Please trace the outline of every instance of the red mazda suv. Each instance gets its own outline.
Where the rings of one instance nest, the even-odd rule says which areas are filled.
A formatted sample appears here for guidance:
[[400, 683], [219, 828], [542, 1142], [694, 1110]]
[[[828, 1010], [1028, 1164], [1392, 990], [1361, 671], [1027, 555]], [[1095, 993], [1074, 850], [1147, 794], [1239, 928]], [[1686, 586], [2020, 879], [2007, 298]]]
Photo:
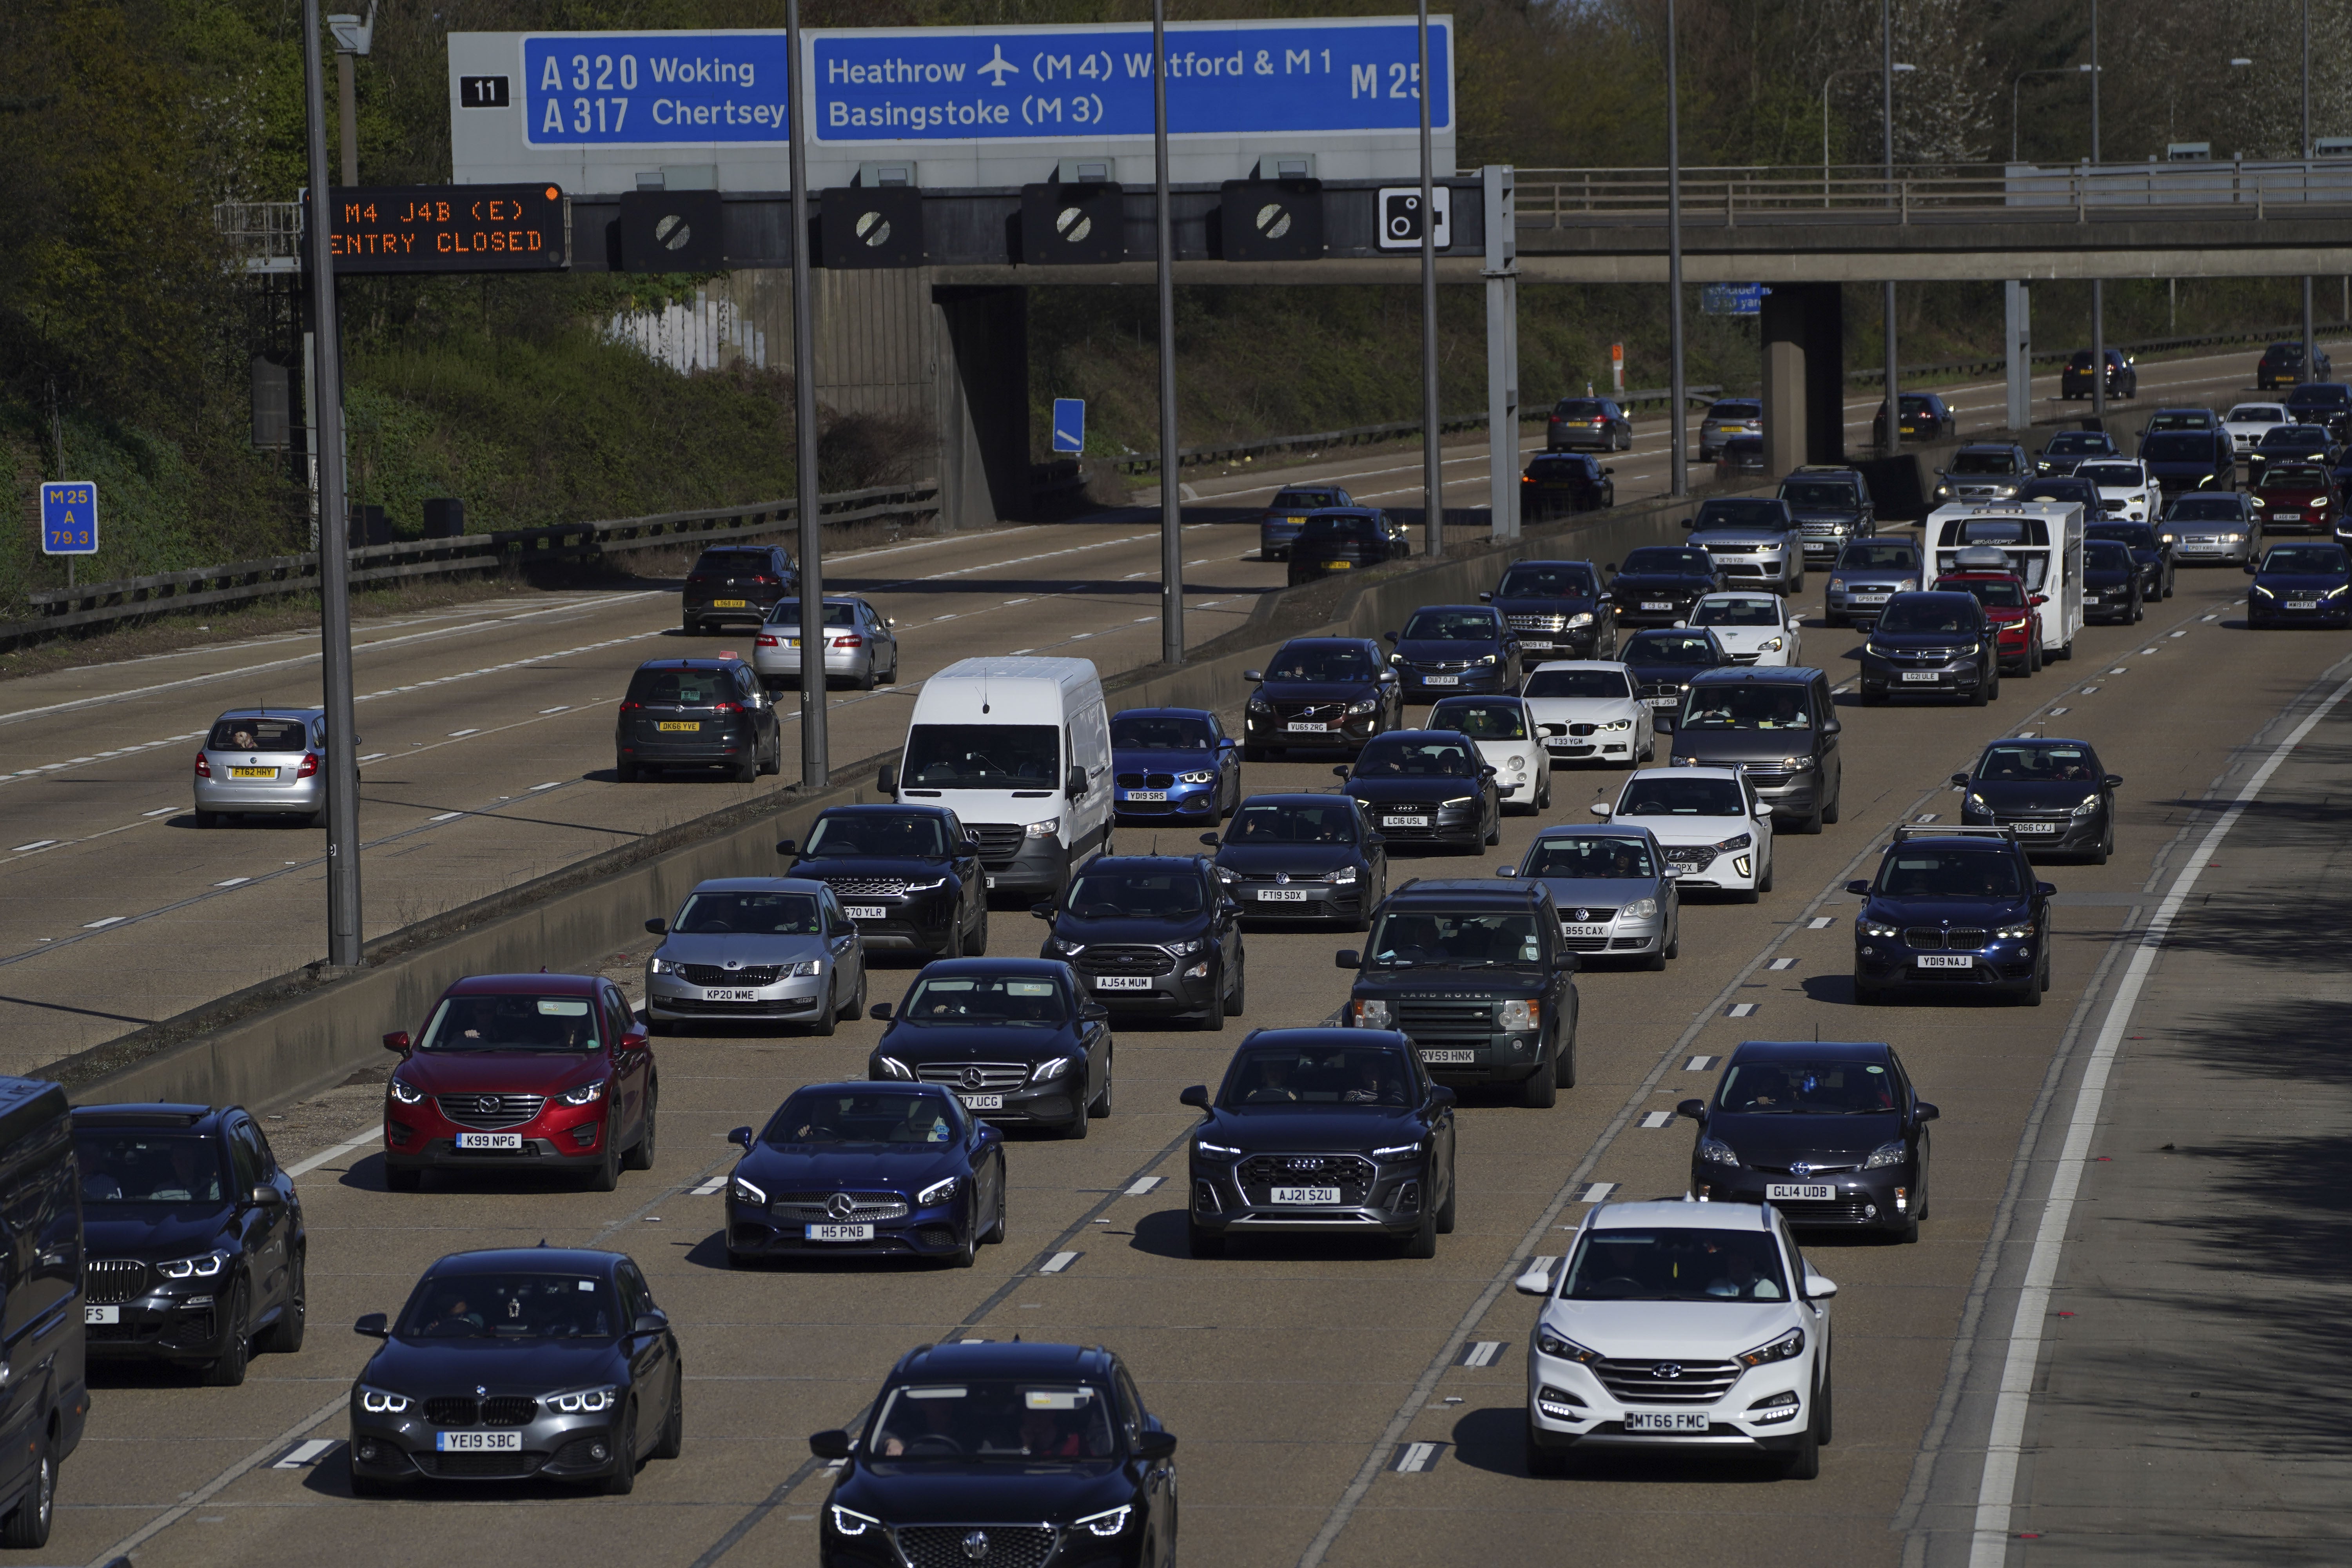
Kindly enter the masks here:
[[467, 977], [452, 984], [436, 1003], [418, 1038], [400, 1031], [384, 1036], [383, 1045], [404, 1058], [387, 1083], [384, 1121], [385, 1182], [391, 1191], [415, 1191], [425, 1170], [580, 1172], [592, 1191], [614, 1191], [622, 1167], [650, 1169], [656, 1153], [657, 1075], [648, 1037], [615, 985], [598, 976], [538, 973]]

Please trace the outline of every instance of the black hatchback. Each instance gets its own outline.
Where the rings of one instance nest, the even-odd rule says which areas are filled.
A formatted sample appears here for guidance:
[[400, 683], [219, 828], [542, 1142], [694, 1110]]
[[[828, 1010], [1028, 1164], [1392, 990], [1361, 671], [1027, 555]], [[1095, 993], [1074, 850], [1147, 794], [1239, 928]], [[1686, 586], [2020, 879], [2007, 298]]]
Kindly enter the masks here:
[[1462, 733], [1448, 730], [1406, 730], [1387, 734], [1367, 744], [1352, 766], [1334, 770], [1389, 844], [1440, 844], [1465, 853], [1500, 842], [1500, 799], [1494, 768], [1485, 763], [1475, 744]]
[[614, 772], [620, 783], [635, 782], [642, 773], [673, 768], [719, 769], [742, 783], [781, 772], [781, 723], [751, 665], [737, 658], [665, 658], [646, 662], [635, 671], [616, 716]]
[[1307, 515], [1287, 557], [1286, 584], [1293, 586], [1343, 571], [1361, 570], [1411, 555], [1411, 548], [1402, 528], [1377, 508], [1320, 510]]
[[1202, 1030], [1223, 1030], [1225, 1019], [1244, 1010], [1245, 960], [1239, 921], [1241, 905], [1227, 893], [1208, 858], [1198, 856], [1102, 856], [1086, 863], [1057, 906], [1051, 900], [1033, 905], [1033, 914], [1052, 923], [1041, 955], [1070, 963], [1087, 994], [1114, 1014], [1191, 1017]]
[[2095, 865], [2105, 865], [2114, 847], [2114, 791], [2125, 781], [2105, 772], [2089, 743], [2076, 739], [2038, 738], [1999, 740], [1986, 746], [1974, 771], [1951, 774], [1952, 786], [1964, 792], [1962, 824], [2011, 829], [2029, 854], [2078, 854]]
[[85, 1313], [89, 1358], [162, 1361], [195, 1368], [208, 1385], [241, 1384], [252, 1351], [296, 1352], [304, 1340], [306, 1230], [299, 1194], [246, 1110], [180, 1104], [110, 1104], [76, 1109], [72, 1121], [79, 1164], [88, 1283]]
[[687, 576], [682, 597], [682, 630], [690, 636], [728, 625], [756, 626], [765, 622], [769, 611], [782, 599], [798, 592], [798, 574], [788, 553], [780, 546], [730, 546], [704, 549]]
[[1695, 627], [1643, 631], [1625, 640], [1618, 654], [1634, 681], [1637, 696], [1652, 709], [1654, 729], [1671, 731], [1691, 680], [1708, 669], [1733, 668], [1735, 660], [1717, 637], [1709, 628]]
[[2174, 547], [2150, 523], [2110, 521], [2091, 522], [2084, 531], [2086, 541], [2112, 541], [2128, 549], [2140, 575], [2142, 600], [2151, 602], [2172, 596], [2175, 580]]
[[1355, 752], [1368, 740], [1401, 723], [1402, 702], [1399, 681], [1379, 645], [1362, 637], [1304, 637], [1283, 644], [1264, 671], [1244, 670], [1244, 679], [1257, 686], [1244, 708], [1244, 754], [1245, 762], [1265, 761], [1273, 751], [1306, 749]]
[[1349, 931], [1360, 931], [1385, 892], [1387, 878], [1386, 841], [1355, 800], [1341, 794], [1255, 795], [1243, 802], [1222, 839], [1211, 833], [1201, 839], [1216, 849], [1214, 869], [1223, 886], [1251, 920], [1334, 921]]

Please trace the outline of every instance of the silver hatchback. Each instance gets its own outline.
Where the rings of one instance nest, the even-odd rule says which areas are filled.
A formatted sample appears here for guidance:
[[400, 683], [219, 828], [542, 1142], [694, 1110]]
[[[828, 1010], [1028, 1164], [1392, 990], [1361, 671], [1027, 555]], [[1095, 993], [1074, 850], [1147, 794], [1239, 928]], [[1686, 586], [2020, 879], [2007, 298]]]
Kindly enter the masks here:
[[[865, 690], [898, 680], [899, 654], [894, 622], [860, 598], [844, 596], [824, 601], [825, 638], [824, 663], [828, 682], [844, 679]], [[801, 604], [796, 597], [778, 601], [756, 636], [753, 658], [754, 672], [772, 690], [798, 682], [801, 672]]]
[[796, 1023], [821, 1036], [833, 1035], [836, 1020], [862, 1018], [867, 996], [864, 943], [829, 884], [813, 879], [743, 878], [704, 880], [689, 893], [671, 922], [656, 917], [645, 922], [647, 931], [664, 939], [647, 960], [646, 1005], [649, 1031], [660, 1035], [685, 1022], [730, 1020]]
[[1650, 970], [1662, 970], [1678, 953], [1680, 908], [1675, 870], [1649, 828], [1614, 821], [1606, 824], [1558, 826], [1541, 830], [1520, 863], [1497, 867], [1499, 876], [1544, 881], [1549, 887], [1561, 924], [1562, 946], [1580, 954], [1632, 960]]
[[233, 709], [215, 719], [192, 770], [195, 825], [208, 829], [229, 816], [245, 815], [296, 817], [311, 826], [322, 825], [326, 802], [323, 763], [327, 742], [323, 709]]

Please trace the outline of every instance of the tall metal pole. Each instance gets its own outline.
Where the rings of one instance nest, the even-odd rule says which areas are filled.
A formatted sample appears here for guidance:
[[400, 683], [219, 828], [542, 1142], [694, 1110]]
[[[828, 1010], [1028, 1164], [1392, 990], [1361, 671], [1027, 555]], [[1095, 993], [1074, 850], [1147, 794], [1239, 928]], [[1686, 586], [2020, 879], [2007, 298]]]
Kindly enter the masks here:
[[[2310, 0], [2304, 0], [2302, 10], [2302, 78], [2301, 157], [2305, 164], [2304, 200], [2309, 202], [2310, 161], [2314, 155], [2311, 122], [2311, 32]], [[2303, 329], [2304, 353], [2299, 381], [2305, 384], [2318, 380], [2314, 298], [2314, 278], [2306, 273], [2302, 281]]]
[[1677, 29], [1675, 0], [1666, 0], [1666, 47], [1669, 301], [1669, 433], [1670, 495], [1678, 498], [1687, 495], [1687, 434], [1683, 309], [1683, 261], [1681, 230], [1681, 176], [1679, 154]]
[[796, 463], [796, 509], [799, 532], [801, 778], [803, 788], [824, 787], [829, 781], [825, 660], [829, 635], [824, 624], [817, 443], [817, 413], [810, 272], [803, 75], [798, 0], [787, 0], [789, 150], [793, 230], [791, 244]]
[[331, 246], [332, 207], [328, 163], [323, 64], [318, 0], [304, 0], [303, 16], [309, 186], [309, 271], [315, 347], [313, 395], [317, 417], [323, 701], [328, 733], [325, 756], [327, 814], [328, 963], [338, 968], [356, 967], [363, 957], [355, 723], [349, 617], [349, 527], [340, 376], [339, 321]]
[[[2107, 411], [2108, 372], [2104, 331], [2104, 279], [2092, 280], [2093, 413], [2104, 427]], [[2101, 134], [2098, 0], [2090, 0], [2091, 107], [2090, 168], [2095, 171], [2101, 161]]]
[[355, 187], [358, 184], [357, 132], [355, 89], [356, 56], [349, 50], [337, 50], [341, 184]]
[[[1426, 553], [1433, 559], [1444, 553], [1444, 485], [1441, 453], [1437, 340], [1438, 336], [1431, 100], [1433, 91], [1429, 43], [1428, 0], [1420, 0], [1417, 7], [1419, 56], [1417, 86], [1421, 198], [1421, 263], [1423, 440], [1423, 504]], [[1516, 432], [1489, 432], [1490, 439], [1516, 439]]]
[[[1898, 456], [1900, 446], [1896, 283], [1889, 279], [1883, 284], [1884, 392], [1884, 433], [1880, 448], [1882, 457]], [[1890, 199], [1894, 196], [1895, 163], [1893, 102], [1894, 68], [1891, 0], [1882, 0], [1882, 40], [1883, 155], [1886, 194]]]
[[1171, 208], [1163, 0], [1153, 0], [1153, 81], [1155, 172], [1155, 231], [1158, 307], [1161, 494], [1162, 662], [1181, 665], [1185, 648], [1181, 521], [1181, 481], [1178, 448], [1172, 263], [1172, 214]]

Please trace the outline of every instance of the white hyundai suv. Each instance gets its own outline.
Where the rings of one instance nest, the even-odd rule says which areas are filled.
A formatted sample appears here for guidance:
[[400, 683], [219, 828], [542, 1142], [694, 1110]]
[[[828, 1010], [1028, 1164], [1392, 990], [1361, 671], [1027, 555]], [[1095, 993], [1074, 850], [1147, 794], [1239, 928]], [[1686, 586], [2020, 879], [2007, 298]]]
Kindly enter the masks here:
[[1571, 1451], [1663, 1448], [1775, 1455], [1790, 1479], [1813, 1479], [1819, 1474], [1819, 1448], [1832, 1437], [1831, 1280], [1811, 1272], [1773, 1207], [1684, 1201], [1599, 1205], [1588, 1213], [1556, 1275], [1540, 1264], [1516, 1282], [1520, 1292], [1546, 1299], [1528, 1347], [1526, 1461], [1531, 1476], [1565, 1474]]
[[1651, 829], [1678, 876], [1678, 889], [1717, 889], [1745, 892], [1748, 903], [1773, 889], [1774, 861], [1773, 812], [1738, 767], [1677, 766], [1640, 771], [1627, 780], [1615, 805], [1594, 803], [1589, 809], [1604, 819], [1622, 820]]

